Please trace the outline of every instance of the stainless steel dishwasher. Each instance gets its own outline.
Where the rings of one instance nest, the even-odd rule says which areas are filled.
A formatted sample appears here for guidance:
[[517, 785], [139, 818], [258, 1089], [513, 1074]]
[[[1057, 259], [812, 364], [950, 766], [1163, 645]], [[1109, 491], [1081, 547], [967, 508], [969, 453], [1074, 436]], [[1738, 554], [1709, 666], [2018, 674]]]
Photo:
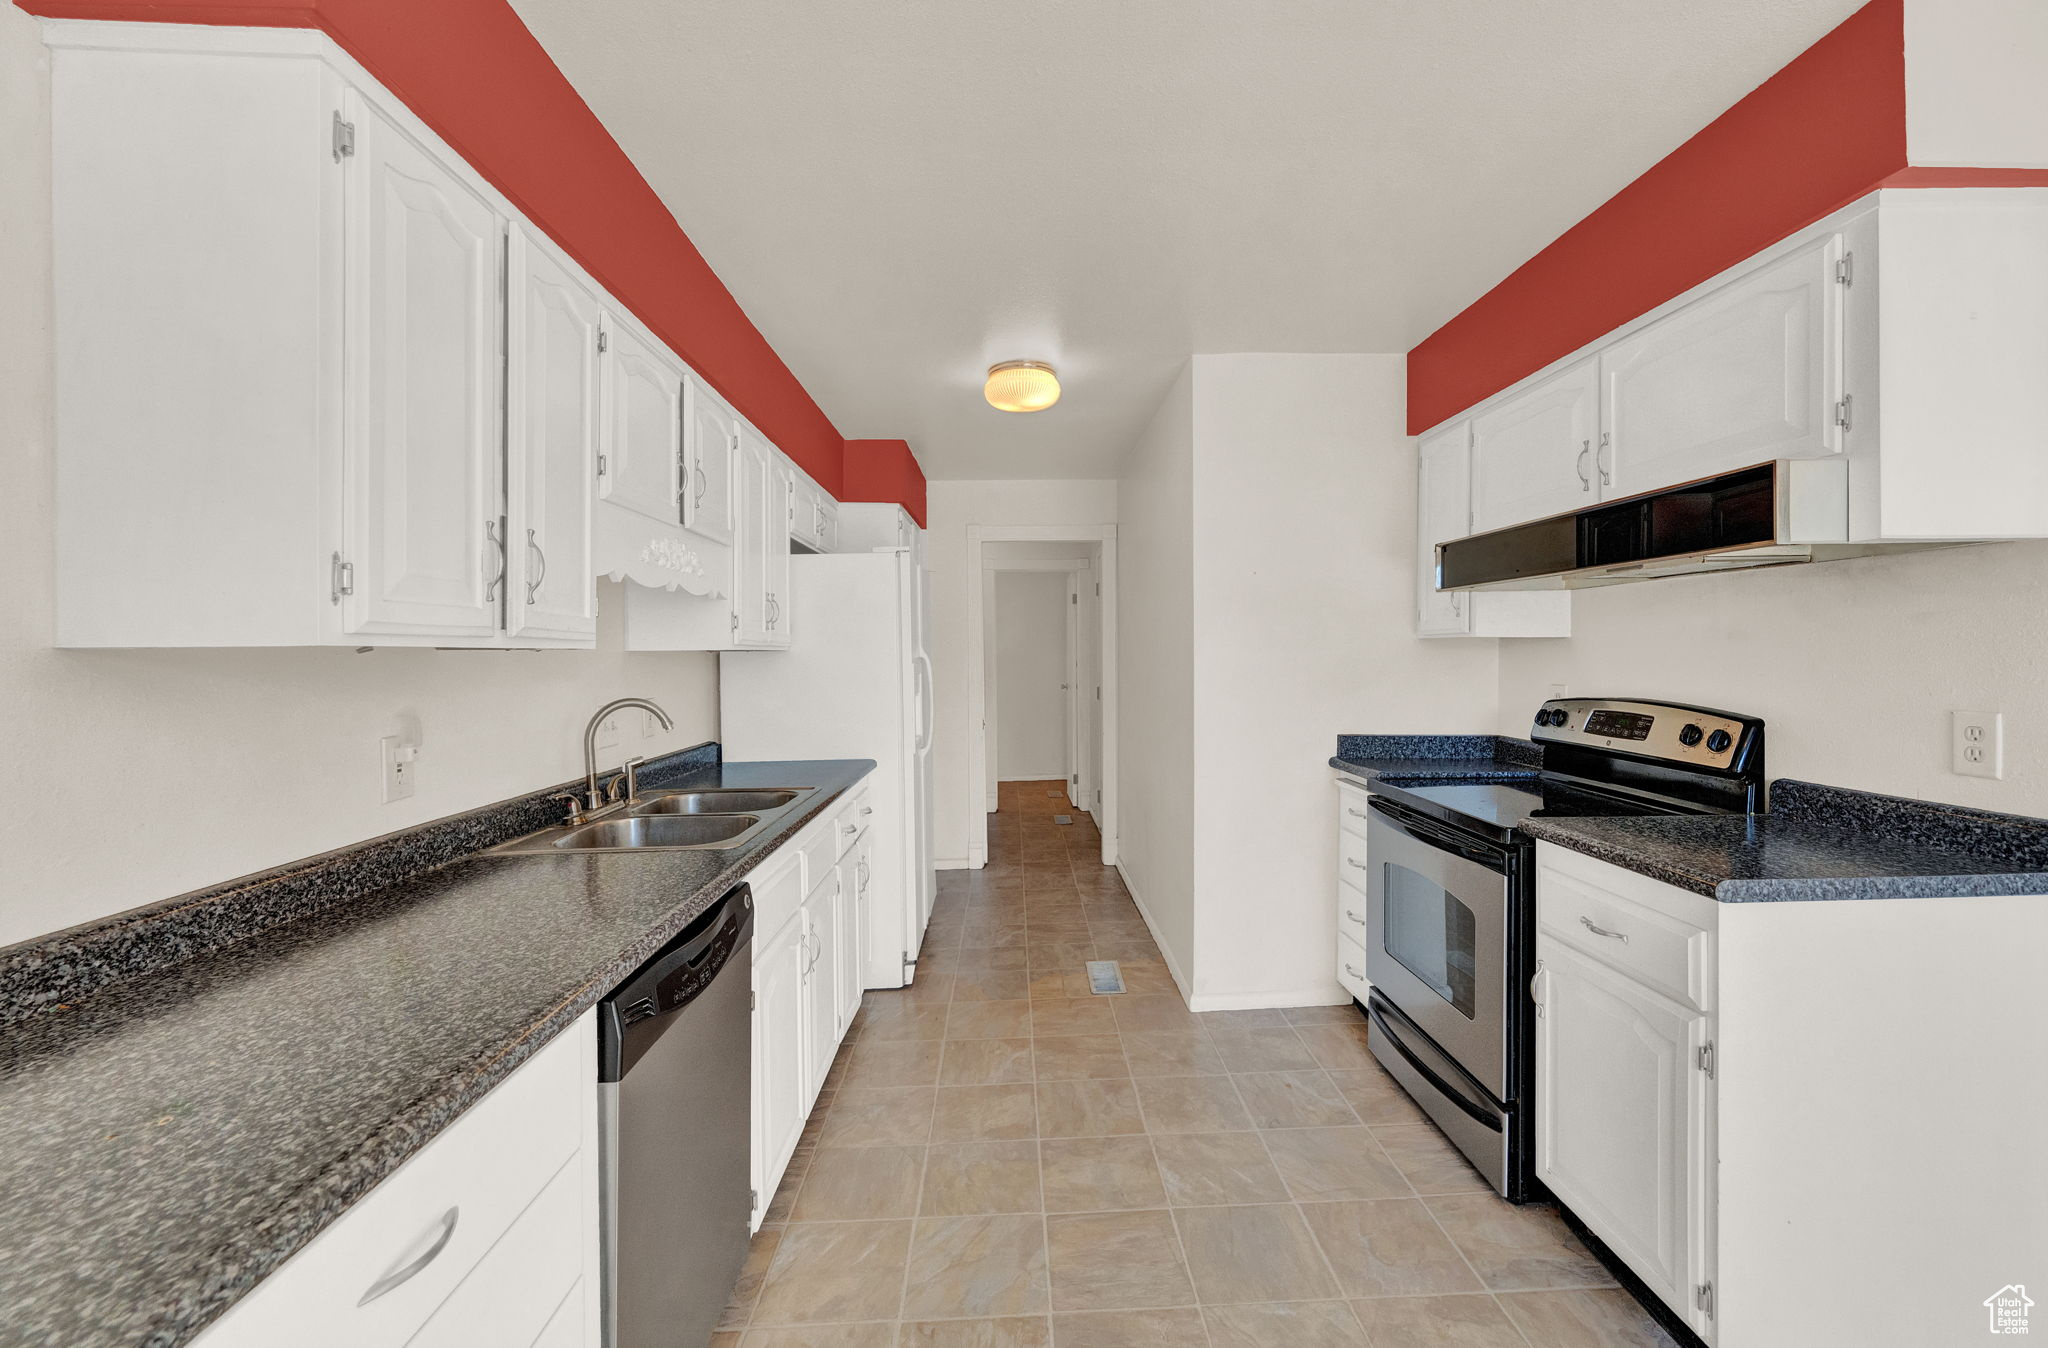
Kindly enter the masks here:
[[749, 1246], [751, 1103], [751, 951], [753, 908], [749, 889], [742, 884], [697, 919], [599, 1005], [599, 1102], [602, 1145], [606, 1344], [613, 1348], [704, 1348], [727, 1302]]

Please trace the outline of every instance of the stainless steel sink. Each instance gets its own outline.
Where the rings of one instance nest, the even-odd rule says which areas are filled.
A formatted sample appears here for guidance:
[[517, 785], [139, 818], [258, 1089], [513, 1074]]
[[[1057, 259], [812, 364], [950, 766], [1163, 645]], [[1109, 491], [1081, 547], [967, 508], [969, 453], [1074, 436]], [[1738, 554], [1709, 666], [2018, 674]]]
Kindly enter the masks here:
[[807, 792], [795, 789], [702, 789], [673, 792], [658, 792], [629, 810], [633, 816], [708, 815], [772, 811], [789, 805]]
[[759, 815], [744, 814], [638, 815], [604, 820], [570, 829], [550, 844], [556, 849], [581, 851], [600, 850], [732, 847], [763, 824]]

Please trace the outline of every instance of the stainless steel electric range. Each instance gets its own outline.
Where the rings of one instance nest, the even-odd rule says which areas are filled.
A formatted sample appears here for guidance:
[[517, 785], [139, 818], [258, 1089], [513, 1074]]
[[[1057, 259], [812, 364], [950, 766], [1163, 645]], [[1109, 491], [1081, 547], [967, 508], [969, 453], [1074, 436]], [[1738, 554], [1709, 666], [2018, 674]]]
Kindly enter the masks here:
[[1518, 1203], [1532, 1197], [1533, 1059], [1534, 842], [1518, 829], [1530, 817], [1759, 812], [1763, 807], [1764, 725], [1758, 718], [1693, 706], [1630, 699], [1568, 698], [1548, 701], [1537, 711], [1529, 737], [1541, 747], [1543, 761], [1525, 778], [1382, 778], [1369, 783], [1367, 1007], [1369, 1049], [1505, 1198]]

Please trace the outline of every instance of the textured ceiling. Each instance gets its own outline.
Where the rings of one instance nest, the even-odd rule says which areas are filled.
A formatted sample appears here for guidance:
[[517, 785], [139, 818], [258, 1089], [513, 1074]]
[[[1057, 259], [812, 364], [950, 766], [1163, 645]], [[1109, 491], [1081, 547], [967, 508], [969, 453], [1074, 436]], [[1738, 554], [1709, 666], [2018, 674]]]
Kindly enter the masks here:
[[[847, 437], [909, 438], [929, 478], [1109, 477], [1184, 359], [1197, 351], [1404, 351], [1854, 10], [1856, 0], [1234, 0], [1052, 0], [1027, 6], [972, 0], [847, 0], [799, 5], [758, 0], [512, 0], [512, 4], [659, 193], [759, 327]], [[1056, 364], [1066, 395], [1052, 411], [1023, 416], [994, 412], [978, 395], [986, 365], [1017, 357]]]

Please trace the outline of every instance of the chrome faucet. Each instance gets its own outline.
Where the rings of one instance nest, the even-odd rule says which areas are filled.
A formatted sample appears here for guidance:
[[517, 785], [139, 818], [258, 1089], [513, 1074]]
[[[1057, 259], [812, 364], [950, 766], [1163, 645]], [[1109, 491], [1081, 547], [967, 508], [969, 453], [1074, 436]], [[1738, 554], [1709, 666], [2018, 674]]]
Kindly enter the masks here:
[[601, 725], [606, 718], [619, 710], [637, 708], [653, 715], [664, 731], [674, 729], [672, 719], [659, 706], [644, 698], [628, 697], [614, 700], [599, 708], [587, 725], [583, 742], [586, 773], [585, 790], [585, 810], [592, 813], [601, 810], [607, 805], [606, 795], [598, 780], [595, 739]]

